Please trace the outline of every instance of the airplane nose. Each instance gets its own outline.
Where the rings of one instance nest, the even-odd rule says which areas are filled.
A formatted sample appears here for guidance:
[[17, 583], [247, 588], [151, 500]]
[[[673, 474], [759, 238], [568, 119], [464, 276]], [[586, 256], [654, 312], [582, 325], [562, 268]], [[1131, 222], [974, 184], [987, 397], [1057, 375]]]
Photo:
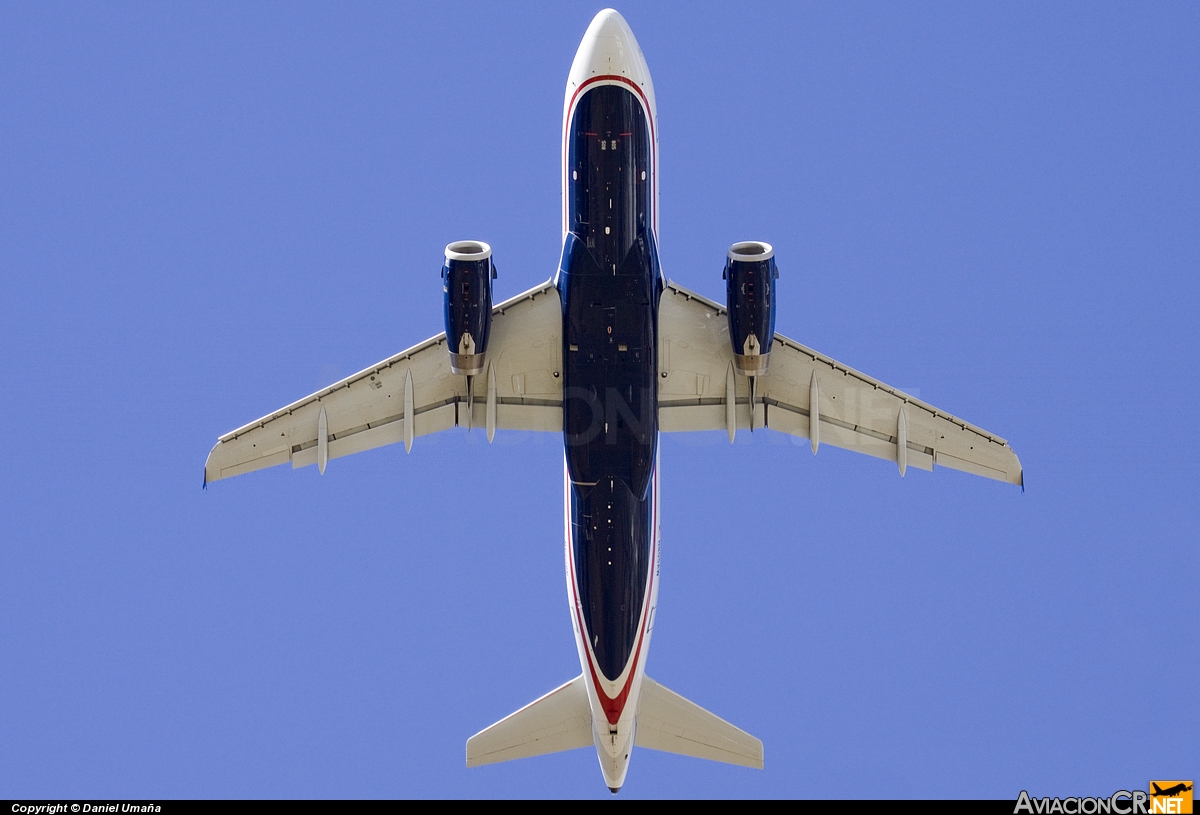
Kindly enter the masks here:
[[571, 76], [585, 80], [591, 76], [604, 75], [624, 76], [636, 80], [641, 79], [641, 67], [644, 63], [640, 48], [628, 24], [619, 12], [613, 9], [605, 9], [595, 16], [584, 35], [572, 67]]
[[621, 14], [614, 9], [608, 8], [598, 12], [589, 26], [589, 32], [598, 37], [603, 36], [625, 36], [632, 37], [631, 29]]

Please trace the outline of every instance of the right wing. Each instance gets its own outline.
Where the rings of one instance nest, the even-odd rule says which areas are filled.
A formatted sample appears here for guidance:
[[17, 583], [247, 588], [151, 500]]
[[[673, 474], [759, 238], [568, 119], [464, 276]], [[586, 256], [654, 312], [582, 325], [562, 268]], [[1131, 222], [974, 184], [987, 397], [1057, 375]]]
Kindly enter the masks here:
[[662, 376], [659, 392], [659, 429], [663, 431], [726, 430], [732, 442], [736, 429], [768, 428], [811, 439], [814, 454], [821, 442], [896, 462], [902, 473], [909, 464], [927, 470], [943, 466], [1014, 484], [1023, 484], [1023, 470], [1017, 457], [1004, 439], [981, 429], [781, 335], [775, 334], [768, 373], [759, 377], [752, 413], [748, 379], [734, 374], [726, 308], [670, 282], [661, 297], [659, 314], [659, 359]]
[[561, 337], [562, 319], [559, 293], [550, 281], [496, 306], [493, 311], [485, 374], [474, 377], [472, 407], [468, 413], [467, 378], [451, 373], [445, 333], [432, 338], [219, 438], [205, 464], [205, 483], [288, 462], [295, 468], [317, 463], [323, 473], [327, 460], [402, 441], [410, 450], [414, 438], [459, 425], [485, 428], [490, 440], [495, 429], [562, 431]]

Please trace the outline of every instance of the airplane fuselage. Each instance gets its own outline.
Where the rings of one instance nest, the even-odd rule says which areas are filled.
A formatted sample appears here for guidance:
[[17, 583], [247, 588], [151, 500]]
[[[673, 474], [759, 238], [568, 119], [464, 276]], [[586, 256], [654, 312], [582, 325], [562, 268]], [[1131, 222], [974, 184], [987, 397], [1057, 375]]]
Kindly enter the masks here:
[[658, 305], [663, 286], [657, 251], [657, 151], [653, 88], [635, 39], [619, 15], [597, 18], [579, 49], [568, 85], [564, 116], [563, 175], [564, 246], [557, 281], [563, 308], [563, 392], [567, 582], [573, 626], [591, 704], [595, 744], [607, 784], [615, 790], [623, 783], [633, 742], [637, 703], [656, 603], [658, 560], [658, 372], [657, 349]]

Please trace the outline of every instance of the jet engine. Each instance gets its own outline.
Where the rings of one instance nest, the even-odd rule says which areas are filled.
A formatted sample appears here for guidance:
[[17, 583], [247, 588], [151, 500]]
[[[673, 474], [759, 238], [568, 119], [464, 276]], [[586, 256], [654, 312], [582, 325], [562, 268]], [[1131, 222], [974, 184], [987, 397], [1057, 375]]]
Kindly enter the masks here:
[[445, 250], [445, 263], [442, 270], [444, 294], [444, 312], [447, 342], [453, 373], [470, 377], [482, 373], [492, 314], [492, 280], [496, 278], [496, 269], [491, 257], [492, 251], [488, 244], [480, 241], [458, 241], [449, 244]]
[[727, 282], [727, 304], [730, 336], [736, 372], [744, 376], [755, 377], [766, 373], [774, 334], [775, 316], [774, 308], [777, 271], [773, 248], [770, 244], [756, 241], [734, 243], [729, 250], [723, 277]]

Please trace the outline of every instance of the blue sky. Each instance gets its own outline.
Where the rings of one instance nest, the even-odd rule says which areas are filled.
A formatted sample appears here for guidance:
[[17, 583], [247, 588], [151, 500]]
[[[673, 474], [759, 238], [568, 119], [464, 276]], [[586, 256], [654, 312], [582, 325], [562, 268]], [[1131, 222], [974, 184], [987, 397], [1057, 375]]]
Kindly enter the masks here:
[[[549, 278], [560, 252], [559, 136], [565, 74], [596, 5], [4, 4], [0, 9], [0, 412], [5, 424], [0, 486], [0, 796], [31, 797], [609, 796], [589, 750], [466, 771], [465, 738], [578, 673], [563, 574], [561, 440], [552, 436], [449, 433], [332, 462], [325, 476], [280, 467], [200, 489], [203, 460], [218, 435], [440, 331], [442, 247], [468, 237], [493, 244], [504, 298]], [[765, 741], [764, 772], [638, 750], [622, 796], [989, 797], [1096, 795], [1199, 774], [1197, 577], [1200, 252], [1200, 8], [1193, 4], [629, 4], [622, 6], [655, 76], [662, 139], [661, 259], [669, 278], [718, 299], [726, 246], [744, 238], [773, 242], [781, 269], [779, 331], [1008, 439], [1025, 466], [1027, 492], [951, 471], [898, 473], [885, 462], [764, 433], [664, 438], [662, 586], [648, 673]]]

